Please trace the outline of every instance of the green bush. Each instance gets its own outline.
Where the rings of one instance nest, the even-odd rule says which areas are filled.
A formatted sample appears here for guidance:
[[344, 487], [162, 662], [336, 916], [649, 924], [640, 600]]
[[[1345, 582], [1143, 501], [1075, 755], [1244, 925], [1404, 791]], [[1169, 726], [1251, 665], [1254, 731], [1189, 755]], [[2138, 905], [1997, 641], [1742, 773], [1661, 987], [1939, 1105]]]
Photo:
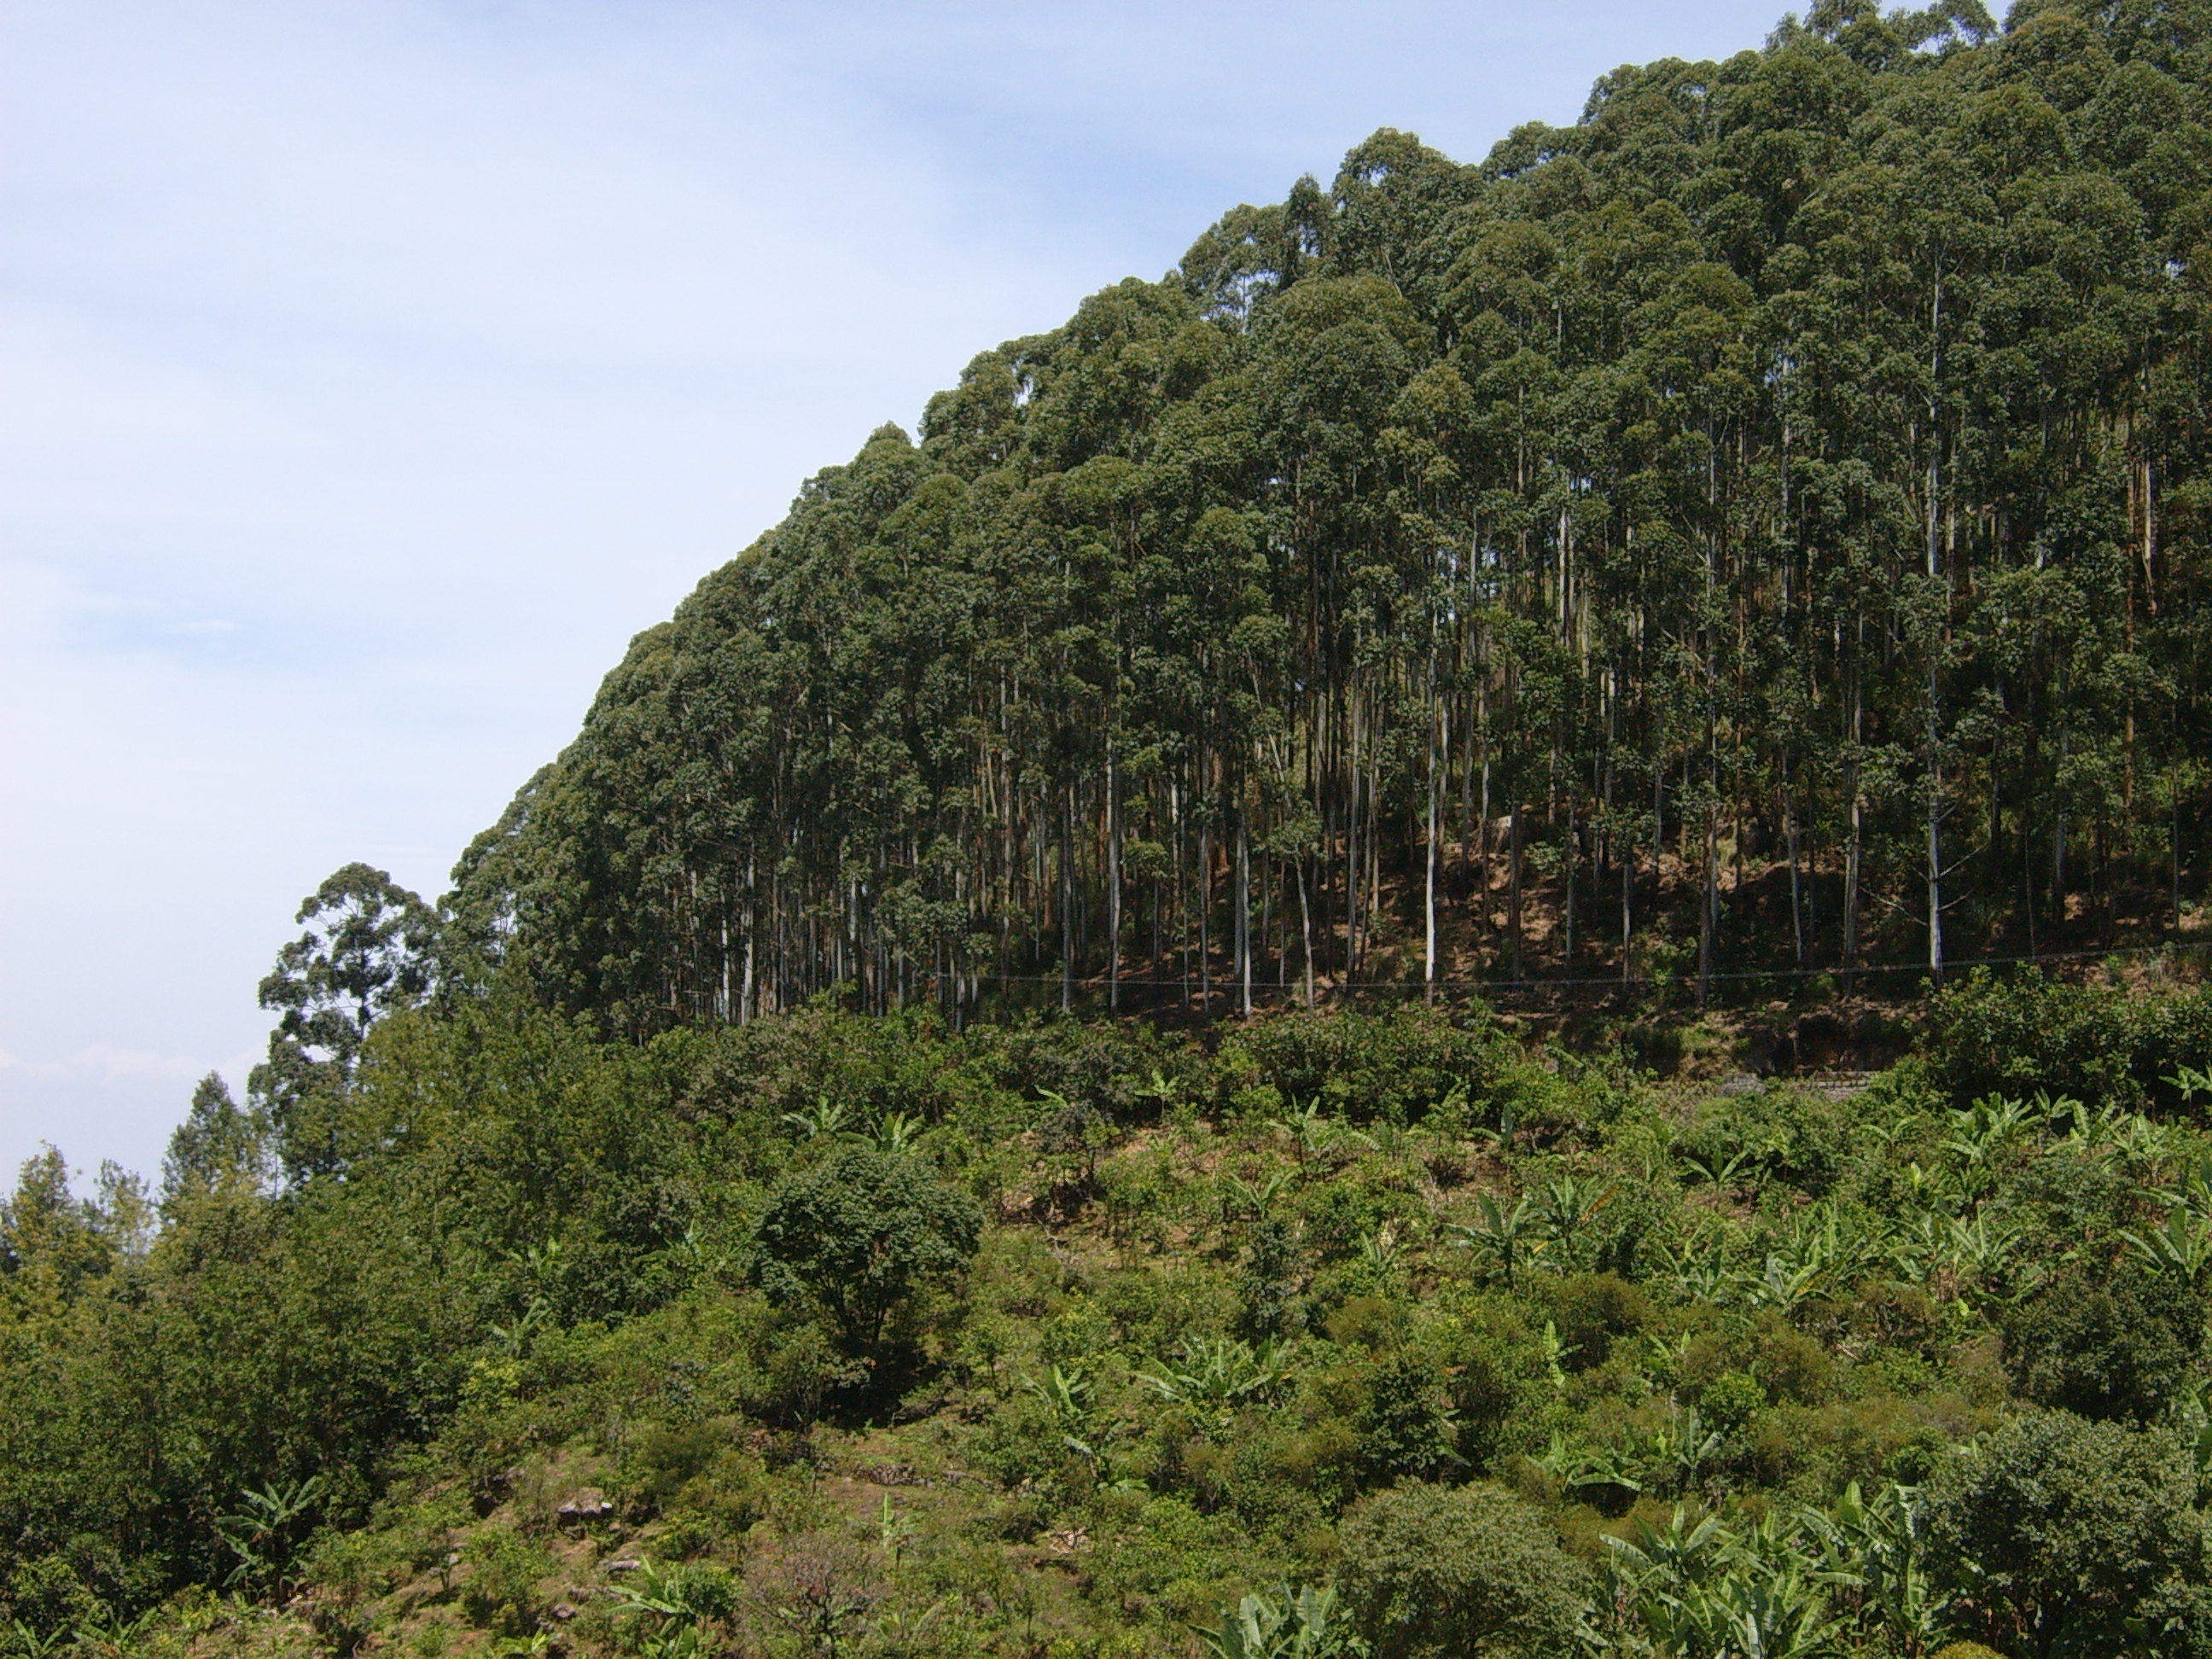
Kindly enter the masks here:
[[1934, 1569], [1957, 1596], [1960, 1616], [1993, 1644], [2021, 1656], [2128, 1655], [2153, 1659], [2203, 1653], [2212, 1642], [2212, 1579], [2207, 1572], [2205, 1516], [2197, 1510], [2197, 1472], [2189, 1448], [2173, 1433], [2090, 1420], [2063, 1412], [2036, 1411], [2015, 1419], [1938, 1471], [1928, 1489]]
[[1329, 1112], [1364, 1121], [1411, 1122], [1462, 1087], [1480, 1102], [1517, 1054], [1517, 1048], [1479, 1006], [1454, 1016], [1439, 1010], [1411, 1007], [1374, 1017], [1347, 1010], [1281, 1016], [1259, 1023], [1224, 1045], [1220, 1067], [1224, 1085], [1272, 1089], [1277, 1105], [1320, 1101]]
[[1371, 1644], [1376, 1659], [1537, 1659], [1575, 1651], [1593, 1588], [1589, 1574], [1566, 1554], [1540, 1511], [1502, 1487], [1485, 1483], [1459, 1488], [1419, 1484], [1382, 1492], [1348, 1512], [1341, 1529], [1340, 1586], [1355, 1626]]
[[538, 1622], [538, 1583], [552, 1571], [553, 1563], [544, 1549], [513, 1530], [495, 1527], [480, 1533], [470, 1540], [466, 1552], [468, 1571], [465, 1598], [471, 1618], [476, 1625], [514, 1634], [533, 1629]]
[[2017, 1392], [2031, 1401], [2091, 1418], [2151, 1419], [2189, 1382], [2203, 1344], [2207, 1312], [2205, 1299], [2178, 1275], [2154, 1275], [2122, 1266], [2078, 1266], [2055, 1276], [2004, 1316], [2005, 1364]]
[[1589, 1370], [1605, 1362], [1615, 1340], [1645, 1329], [1652, 1324], [1655, 1313], [1644, 1290], [1612, 1273], [1572, 1274], [1546, 1283], [1544, 1293], [1548, 1301], [1565, 1362], [1572, 1370]]
[[2176, 989], [2144, 994], [2119, 986], [2059, 982], [2033, 970], [2002, 980], [1984, 968], [1939, 994], [1929, 1011], [1923, 1048], [1931, 1079], [1960, 1106], [1989, 1093], [2022, 1097], [2037, 1091], [2131, 1107], [2177, 1104], [2178, 1094], [2164, 1080], [2182, 1066], [2203, 1066], [2212, 1055], [2212, 988]]
[[918, 1159], [854, 1145], [786, 1182], [757, 1227], [757, 1278], [771, 1297], [785, 1305], [817, 1305], [828, 1313], [848, 1343], [864, 1352], [878, 1347], [891, 1312], [915, 1291], [961, 1273], [975, 1253], [982, 1221], [974, 1200], [939, 1179]]
[[1387, 1356], [1377, 1364], [1367, 1379], [1366, 1397], [1358, 1418], [1357, 1457], [1364, 1480], [1376, 1486], [1395, 1479], [1429, 1474], [1454, 1456], [1454, 1434], [1443, 1373], [1432, 1362], [1416, 1353], [1401, 1352]]
[[1705, 1104], [1676, 1147], [1707, 1171], [1718, 1172], [1735, 1164], [1741, 1182], [1780, 1179], [1816, 1196], [1826, 1194], [1836, 1180], [1852, 1143], [1857, 1116], [1823, 1097], [1784, 1087], [1774, 1087], [1717, 1097]]

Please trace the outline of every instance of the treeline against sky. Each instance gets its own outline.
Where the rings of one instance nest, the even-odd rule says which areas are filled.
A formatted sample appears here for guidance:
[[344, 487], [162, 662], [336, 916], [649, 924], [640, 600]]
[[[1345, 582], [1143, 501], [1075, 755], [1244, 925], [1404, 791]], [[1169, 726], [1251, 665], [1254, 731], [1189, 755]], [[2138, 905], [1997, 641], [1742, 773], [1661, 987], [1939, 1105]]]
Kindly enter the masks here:
[[1370, 981], [1843, 968], [2108, 943], [2128, 921], [2175, 921], [2200, 884], [2208, 804], [2204, 437], [2207, 21], [2199, 4], [2022, 5], [2000, 33], [1969, 3], [1911, 15], [1827, 4], [1724, 64], [1663, 61], [1606, 76], [1575, 127], [1522, 126], [1474, 167], [1385, 130], [1352, 150], [1334, 183], [1227, 215], [1165, 279], [1113, 286], [1056, 331], [986, 351], [927, 410], [918, 442], [891, 426], [807, 484], [787, 518], [633, 645], [572, 745], [469, 854], [459, 897], [480, 933], [527, 963], [548, 993], [637, 1032], [698, 1017], [743, 1018], [848, 982], [871, 1007], [931, 998], [954, 1013], [1019, 1000], [1305, 998]]

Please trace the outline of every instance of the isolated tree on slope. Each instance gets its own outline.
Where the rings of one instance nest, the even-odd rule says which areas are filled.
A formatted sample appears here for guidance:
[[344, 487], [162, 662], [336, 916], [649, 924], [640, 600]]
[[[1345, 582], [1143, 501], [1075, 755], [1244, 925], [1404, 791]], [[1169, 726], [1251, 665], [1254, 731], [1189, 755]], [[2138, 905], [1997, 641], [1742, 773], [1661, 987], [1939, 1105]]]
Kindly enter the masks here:
[[394, 884], [388, 873], [356, 861], [339, 868], [303, 902], [295, 919], [308, 929], [281, 950], [275, 967], [258, 986], [259, 1006], [281, 1013], [264, 1060], [250, 1074], [249, 1091], [277, 1130], [287, 1167], [295, 1175], [319, 1168], [328, 1160], [305, 1145], [301, 1108], [311, 1097], [336, 1097], [351, 1081], [365, 1038], [383, 1015], [420, 1002], [434, 984], [437, 915], [417, 895]]

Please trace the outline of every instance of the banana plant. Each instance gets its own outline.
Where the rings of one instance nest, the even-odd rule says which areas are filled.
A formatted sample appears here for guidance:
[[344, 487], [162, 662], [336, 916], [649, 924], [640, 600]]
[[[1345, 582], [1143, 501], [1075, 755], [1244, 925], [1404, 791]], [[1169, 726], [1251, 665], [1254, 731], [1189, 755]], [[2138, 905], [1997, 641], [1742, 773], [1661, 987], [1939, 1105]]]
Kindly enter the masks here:
[[2094, 1109], [2071, 1097], [2063, 1097], [2051, 1103], [2054, 1114], [2070, 1126], [2058, 1145], [2067, 1152], [2100, 1164], [2120, 1154], [2122, 1133], [2129, 1115], [2108, 1102]]
[[[1518, 1124], [1516, 1109], [1510, 1103], [1501, 1107], [1498, 1123], [1495, 1126], [1474, 1125], [1469, 1132], [1474, 1138], [1489, 1141], [1501, 1157], [1510, 1156], [1514, 1149]], [[1462, 1093], [1465, 1088], [1463, 1085], [1455, 1086], [1455, 1095]]]
[[1945, 1599], [1930, 1580], [1926, 1564], [1927, 1506], [1918, 1487], [1893, 1483], [1869, 1500], [1855, 1480], [1830, 1510], [1809, 1507], [1798, 1511], [1799, 1525], [1821, 1549], [1820, 1566], [1838, 1583], [1856, 1583], [1861, 1613], [1884, 1626], [1899, 1651], [1910, 1656], [1926, 1653], [1941, 1643]]
[[834, 1103], [825, 1095], [817, 1097], [808, 1110], [781, 1113], [780, 1121], [793, 1130], [801, 1140], [830, 1139], [846, 1132], [854, 1119], [851, 1109], [842, 1103]]
[[1963, 1277], [1983, 1279], [2011, 1263], [2014, 1251], [2025, 1229], [2021, 1224], [1984, 1212], [1970, 1217], [1951, 1217], [1944, 1223], [1942, 1247], [1945, 1262]]
[[1267, 1219], [1276, 1201], [1291, 1184], [1291, 1174], [1287, 1170], [1279, 1170], [1255, 1182], [1232, 1173], [1223, 1175], [1220, 1182], [1224, 1213], [1232, 1218], [1240, 1213], [1254, 1221]]
[[502, 1352], [511, 1358], [520, 1358], [526, 1354], [535, 1334], [550, 1322], [551, 1308], [543, 1296], [533, 1296], [522, 1312], [507, 1324], [488, 1322], [483, 1328]]
[[128, 1655], [152, 1626], [159, 1613], [158, 1608], [149, 1608], [133, 1617], [107, 1612], [79, 1623], [74, 1632], [77, 1649], [118, 1656]]
[[1112, 1485], [1102, 1431], [1105, 1427], [1097, 1406], [1094, 1382], [1081, 1367], [1054, 1364], [1045, 1379], [1024, 1379], [1024, 1389], [1047, 1407], [1060, 1432], [1063, 1447], [1082, 1459], [1090, 1468], [1093, 1480], [1101, 1486]]
[[1809, 1573], [1795, 1560], [1787, 1560], [1771, 1571], [1730, 1572], [1716, 1586], [1711, 1600], [1730, 1644], [1721, 1651], [1740, 1654], [1742, 1659], [1809, 1659], [1834, 1651], [1846, 1620], [1832, 1612], [1829, 1596], [1817, 1573]]
[[2212, 1154], [2200, 1152], [2181, 1167], [2176, 1181], [2154, 1189], [2152, 1194], [2166, 1203], [2185, 1208], [2194, 1223], [2212, 1222]]
[[2184, 1065], [2161, 1080], [2179, 1091], [2185, 1102], [2192, 1101], [2200, 1095], [2212, 1094], [2212, 1069], [2198, 1069]]
[[1835, 1203], [1826, 1203], [1800, 1213], [1787, 1233], [1785, 1255], [1792, 1260], [1820, 1267], [1838, 1276], [1849, 1275], [1871, 1262], [1878, 1255], [1878, 1246], [1864, 1227], [1847, 1222]]
[[312, 1476], [292, 1483], [240, 1491], [238, 1510], [216, 1517], [216, 1532], [238, 1560], [224, 1587], [280, 1590], [290, 1574], [300, 1540], [295, 1535], [299, 1525], [324, 1494], [325, 1484], [320, 1476]]
[[2212, 1382], [2200, 1384], [2193, 1394], [2185, 1398], [2179, 1413], [2180, 1429], [2189, 1436], [2196, 1468], [2200, 1502], [2212, 1492]]
[[653, 1620], [639, 1641], [641, 1650], [658, 1659], [696, 1659], [707, 1651], [701, 1627], [705, 1622], [727, 1613], [729, 1602], [728, 1580], [717, 1569], [684, 1563], [664, 1565], [647, 1561], [626, 1581], [609, 1585], [607, 1593], [620, 1604], [617, 1612], [626, 1617]]
[[1929, 1169], [1915, 1159], [1907, 1165], [1905, 1174], [1914, 1209], [1923, 1212], [1951, 1214], [1965, 1206], [1970, 1196], [1967, 1186], [1957, 1172], [1940, 1165]]
[[1790, 1311], [1883, 1255], [1882, 1247], [1863, 1229], [1846, 1225], [1834, 1205], [1823, 1205], [1800, 1216], [1765, 1255], [1758, 1274], [1742, 1276], [1746, 1302], [1752, 1306], [1774, 1306]]
[[1597, 1176], [1578, 1178], [1569, 1174], [1544, 1183], [1537, 1204], [1537, 1215], [1547, 1234], [1564, 1256], [1595, 1218], [1619, 1195], [1620, 1185]]
[[1829, 1278], [1829, 1268], [1816, 1262], [1791, 1261], [1769, 1252], [1758, 1273], [1739, 1273], [1737, 1281], [1743, 1304], [1753, 1307], [1771, 1307], [1789, 1314], [1820, 1292]]
[[1234, 1338], [1191, 1339], [1183, 1344], [1178, 1363], [1157, 1373], [1139, 1373], [1137, 1380], [1164, 1401], [1193, 1407], [1212, 1436], [1224, 1433], [1237, 1409], [1246, 1403], [1267, 1399], [1289, 1376], [1289, 1348], [1272, 1338], [1255, 1346]]
[[1739, 1148], [1723, 1160], [1718, 1153], [1701, 1154], [1692, 1151], [1684, 1151], [1679, 1154], [1680, 1160], [1692, 1174], [1717, 1189], [1724, 1189], [1735, 1184], [1736, 1177], [1755, 1158], [1754, 1149], [1747, 1146]]
[[1942, 1257], [1945, 1232], [1944, 1218], [1925, 1210], [1914, 1213], [1906, 1223], [1888, 1231], [1880, 1242], [1881, 1260], [1893, 1278], [1906, 1284], [1926, 1285]]
[[2128, 1162], [2145, 1170], [2155, 1170], [2166, 1166], [2171, 1161], [2177, 1139], [2173, 1127], [2156, 1122], [2138, 1112], [2132, 1112], [2123, 1120], [2116, 1141]]
[[711, 1248], [704, 1232], [696, 1223], [688, 1224], [681, 1236], [671, 1248], [670, 1255], [696, 1279], [713, 1279], [731, 1267], [734, 1259], [730, 1250]]
[[1235, 1607], [1224, 1610], [1216, 1626], [1191, 1626], [1206, 1653], [1215, 1659], [1352, 1659], [1368, 1651], [1366, 1644], [1352, 1633], [1334, 1590], [1282, 1584], [1267, 1592], [1248, 1593]]
[[2207, 1227], [2186, 1201], [2176, 1201], [2170, 1209], [2163, 1226], [2140, 1233], [2124, 1229], [2120, 1235], [2133, 1255], [2145, 1262], [2154, 1272], [2179, 1277], [2194, 1285], [2212, 1262], [2212, 1227]]
[[22, 1659], [50, 1659], [61, 1654], [76, 1642], [78, 1637], [66, 1626], [59, 1626], [42, 1636], [31, 1626], [19, 1619], [11, 1621], [5, 1632], [9, 1653]]
[[1632, 1490], [1653, 1490], [1678, 1493], [1695, 1488], [1707, 1464], [1721, 1451], [1726, 1439], [1723, 1431], [1707, 1429], [1698, 1411], [1692, 1407], [1649, 1434], [1633, 1439], [1616, 1455], [1623, 1468], [1641, 1476]]
[[1515, 1284], [1518, 1269], [1546, 1249], [1553, 1240], [1535, 1237], [1534, 1208], [1528, 1196], [1521, 1196], [1509, 1210], [1499, 1204], [1495, 1195], [1486, 1192], [1477, 1195], [1478, 1219], [1473, 1224], [1447, 1223], [1445, 1230], [1455, 1247], [1484, 1251], [1494, 1258], [1509, 1288]]
[[1181, 1091], [1166, 1079], [1163, 1072], [1158, 1066], [1152, 1068], [1147, 1082], [1133, 1087], [1132, 1092], [1137, 1098], [1152, 1100], [1164, 1111], [1171, 1111], [1181, 1103]]
[[2035, 1112], [2027, 1102], [1991, 1095], [1980, 1098], [1969, 1107], [1950, 1113], [1951, 1131], [1940, 1144], [1941, 1150], [1952, 1154], [1959, 1180], [1969, 1199], [1977, 1202], [1995, 1189], [2001, 1169], [2015, 1145], [2032, 1128]]
[[891, 1154], [903, 1154], [912, 1152], [928, 1126], [926, 1119], [920, 1115], [895, 1111], [882, 1115], [875, 1121], [872, 1138], [879, 1150]]
[[1395, 1272], [1400, 1265], [1404, 1253], [1404, 1247], [1397, 1234], [1393, 1223], [1386, 1221], [1375, 1233], [1362, 1238], [1359, 1247], [1359, 1260], [1377, 1275], [1387, 1275]]
[[1555, 1392], [1564, 1391], [1568, 1380], [1563, 1364], [1567, 1350], [1559, 1336], [1556, 1322], [1547, 1319], [1538, 1334], [1538, 1354], [1543, 1364], [1547, 1380]]
[[1831, 1590], [1858, 1584], [1857, 1577], [1809, 1561], [1804, 1540], [1771, 1519], [1738, 1534], [1711, 1516], [1691, 1527], [1679, 1507], [1664, 1531], [1644, 1523], [1634, 1540], [1607, 1538], [1617, 1597], [1640, 1624], [1653, 1651], [1669, 1659], [1808, 1659], [1836, 1652], [1847, 1621], [1832, 1609]]
[[900, 1565], [905, 1551], [919, 1534], [919, 1528], [912, 1516], [898, 1510], [890, 1495], [887, 1492], [882, 1498], [878, 1517], [877, 1532], [878, 1542], [895, 1571]]
[[1546, 1472], [1561, 1487], [1571, 1491], [1593, 1487], [1618, 1487], [1633, 1494], [1644, 1491], [1642, 1480], [1623, 1453], [1611, 1447], [1594, 1447], [1570, 1441], [1556, 1429], [1551, 1433], [1545, 1452], [1530, 1455], [1530, 1461]]
[[1613, 1551], [1615, 1565], [1627, 1568], [1637, 1578], [1660, 1578], [1683, 1583], [1700, 1583], [1723, 1570], [1718, 1545], [1725, 1540], [1723, 1526], [1718, 1516], [1705, 1515], [1693, 1526], [1688, 1523], [1686, 1509], [1677, 1504], [1664, 1529], [1640, 1521], [1635, 1540], [1602, 1534], [1603, 1542]]
[[1656, 1278], [1673, 1285], [1686, 1300], [1716, 1303], [1723, 1298], [1732, 1276], [1711, 1226], [1701, 1225], [1676, 1246], [1660, 1246], [1655, 1253], [1660, 1264]]
[[1270, 1127], [1289, 1138], [1296, 1148], [1298, 1163], [1302, 1168], [1310, 1162], [1323, 1159], [1340, 1147], [1355, 1145], [1373, 1147], [1374, 1138], [1324, 1114], [1318, 1096], [1299, 1107], [1294, 1103], [1283, 1117], [1270, 1120]]

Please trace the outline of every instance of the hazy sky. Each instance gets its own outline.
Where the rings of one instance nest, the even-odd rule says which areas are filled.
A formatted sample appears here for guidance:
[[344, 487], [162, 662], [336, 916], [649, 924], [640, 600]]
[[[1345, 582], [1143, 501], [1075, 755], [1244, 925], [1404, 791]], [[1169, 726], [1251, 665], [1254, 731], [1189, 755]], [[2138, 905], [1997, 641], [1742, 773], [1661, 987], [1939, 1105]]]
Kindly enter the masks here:
[[459, 851], [573, 731], [601, 673], [700, 578], [777, 519], [806, 474], [843, 459], [884, 419], [908, 423], [977, 349], [1061, 321], [1084, 295], [1128, 274], [1157, 276], [1227, 207], [1272, 199], [1386, 124], [1471, 160], [1522, 119], [1572, 120], [1595, 76], [1620, 63], [1756, 46], [1779, 15], [1778, 0], [1144, 3], [788, 4], [343, 0], [0, 0], [0, 1176], [46, 1139], [85, 1168], [107, 1157], [151, 1173], [196, 1078], [213, 1066], [240, 1082], [268, 1028], [253, 994], [302, 896], [337, 864], [361, 858], [435, 896]]

